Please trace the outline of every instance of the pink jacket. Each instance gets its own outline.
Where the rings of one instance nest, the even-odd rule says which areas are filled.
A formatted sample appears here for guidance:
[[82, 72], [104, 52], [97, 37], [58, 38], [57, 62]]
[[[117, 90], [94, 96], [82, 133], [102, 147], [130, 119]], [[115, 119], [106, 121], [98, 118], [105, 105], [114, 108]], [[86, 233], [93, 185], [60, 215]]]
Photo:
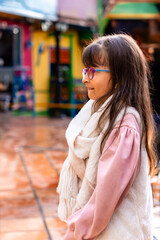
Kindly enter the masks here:
[[116, 128], [117, 130], [118, 125], [113, 129], [106, 143], [104, 148], [98, 165], [97, 180], [97, 184], [95, 189], [89, 201], [83, 208], [76, 212], [69, 218], [67, 222], [68, 228], [63, 240], [93, 240], [104, 230], [113, 214], [125, 197], [138, 173], [140, 166], [140, 138], [139, 127], [135, 118], [132, 114], [126, 114], [120, 129], [119, 135], [115, 139]]

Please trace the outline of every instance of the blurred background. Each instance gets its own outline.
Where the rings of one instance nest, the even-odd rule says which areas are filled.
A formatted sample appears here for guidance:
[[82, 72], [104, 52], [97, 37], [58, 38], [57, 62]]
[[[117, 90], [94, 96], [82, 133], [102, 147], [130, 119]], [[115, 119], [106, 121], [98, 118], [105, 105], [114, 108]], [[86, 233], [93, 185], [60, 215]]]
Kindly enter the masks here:
[[[157, 131], [157, 145], [158, 155], [160, 159], [160, 0], [136, 0], [132, 1], [122, 0], [0, 0], [0, 126], [0, 205], [0, 240], [26, 240], [31, 239], [43, 240], [47, 239], [61, 240], [67, 226], [58, 220], [56, 211], [58, 202], [58, 197], [56, 193], [56, 187], [58, 183], [59, 175], [63, 162], [67, 154], [67, 145], [65, 141], [65, 130], [69, 122], [78, 112], [88, 99], [86, 90], [81, 81], [83, 64], [80, 58], [84, 47], [94, 36], [124, 32], [132, 35], [144, 53], [149, 64], [153, 80], [150, 92]], [[155, 239], [160, 239], [160, 173], [152, 181], [154, 212], [154, 227]]]
[[145, 54], [148, 61], [151, 67], [154, 83], [154, 90], [152, 94], [153, 107], [158, 115], [160, 112], [160, 96], [159, 92], [160, 88], [159, 78], [160, 50], [160, 0], [154, 0], [125, 1], [116, 0], [83, 0], [79, 1], [61, 0], [0, 0], [0, 109], [3, 111], [11, 110], [14, 114], [29, 114], [35, 116], [69, 116], [73, 117], [82, 106], [87, 99], [86, 91], [81, 82], [82, 63], [81, 58], [82, 49], [91, 38], [98, 34], [108, 34], [118, 32], [125, 32], [130, 34], [135, 38]]

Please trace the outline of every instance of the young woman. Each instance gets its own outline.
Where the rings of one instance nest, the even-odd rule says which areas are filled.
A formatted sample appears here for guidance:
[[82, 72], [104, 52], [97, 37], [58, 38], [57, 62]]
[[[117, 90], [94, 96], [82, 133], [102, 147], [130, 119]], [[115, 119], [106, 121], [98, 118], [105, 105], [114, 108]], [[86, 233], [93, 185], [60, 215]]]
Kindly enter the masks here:
[[154, 172], [156, 161], [153, 145], [154, 129], [149, 92], [149, 72], [145, 58], [142, 52], [136, 43], [130, 36], [123, 34], [116, 34], [114, 35], [100, 37], [92, 41], [84, 50], [82, 58], [84, 66], [82, 82], [86, 85], [90, 99], [71, 122], [66, 132], [66, 136], [69, 147], [69, 154], [63, 166], [60, 178], [58, 189], [60, 196], [60, 201], [58, 209], [58, 214], [61, 220], [67, 221], [68, 228], [63, 240], [134, 240], [152, 240], [152, 195], [150, 183], [150, 175]]

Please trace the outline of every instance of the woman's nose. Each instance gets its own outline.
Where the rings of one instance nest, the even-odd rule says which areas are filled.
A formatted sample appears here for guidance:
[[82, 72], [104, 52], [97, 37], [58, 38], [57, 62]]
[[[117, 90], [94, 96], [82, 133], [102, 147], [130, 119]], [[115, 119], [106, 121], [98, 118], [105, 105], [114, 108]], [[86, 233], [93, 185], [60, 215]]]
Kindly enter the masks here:
[[82, 83], [84, 83], [88, 82], [88, 78], [87, 73], [82, 79]]

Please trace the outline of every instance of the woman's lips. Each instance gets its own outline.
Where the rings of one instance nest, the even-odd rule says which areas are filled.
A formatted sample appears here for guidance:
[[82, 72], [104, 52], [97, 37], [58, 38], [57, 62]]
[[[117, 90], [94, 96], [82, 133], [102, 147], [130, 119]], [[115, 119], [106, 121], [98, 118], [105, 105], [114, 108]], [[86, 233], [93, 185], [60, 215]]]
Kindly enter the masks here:
[[94, 88], [91, 88], [87, 87], [88, 90], [94, 90]]

